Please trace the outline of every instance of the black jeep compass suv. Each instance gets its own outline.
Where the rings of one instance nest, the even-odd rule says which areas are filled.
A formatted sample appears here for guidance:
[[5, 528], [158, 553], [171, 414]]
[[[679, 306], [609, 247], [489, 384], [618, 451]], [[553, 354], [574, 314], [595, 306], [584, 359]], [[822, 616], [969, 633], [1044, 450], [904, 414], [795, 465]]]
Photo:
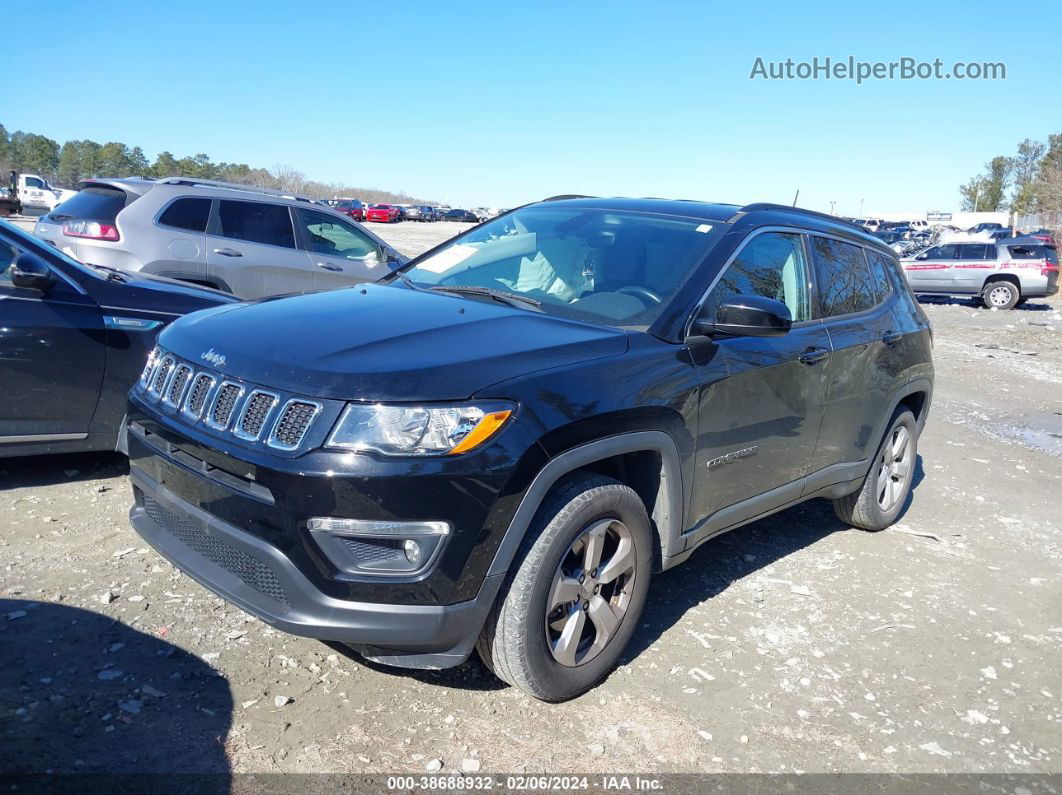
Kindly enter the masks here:
[[562, 700], [586, 691], [609, 673], [636, 629], [653, 573], [680, 564], [705, 540], [814, 496], [832, 499], [840, 517], [854, 526], [878, 531], [895, 521], [907, 499], [932, 391], [931, 331], [889, 248], [854, 225], [818, 213], [762, 203], [742, 207], [681, 201], [565, 197], [518, 208], [430, 250], [393, 274], [390, 283], [202, 311], [174, 323], [163, 334], [128, 402], [128, 445], [135, 498], [131, 523], [154, 548], [211, 590], [286, 632], [347, 643], [374, 661], [434, 669], [461, 663], [475, 649], [498, 676], [543, 700]]

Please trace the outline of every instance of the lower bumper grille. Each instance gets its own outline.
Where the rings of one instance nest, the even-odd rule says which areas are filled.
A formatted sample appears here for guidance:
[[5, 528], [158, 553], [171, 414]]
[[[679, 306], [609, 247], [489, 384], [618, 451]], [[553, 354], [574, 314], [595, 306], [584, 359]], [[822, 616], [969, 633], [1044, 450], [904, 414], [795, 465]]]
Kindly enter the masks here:
[[284, 605], [289, 606], [287, 594], [269, 567], [227, 543], [213, 536], [145, 494], [143, 498], [144, 510], [153, 521], [187, 546], [216, 565], [235, 575], [248, 586], [262, 595], [269, 597]]

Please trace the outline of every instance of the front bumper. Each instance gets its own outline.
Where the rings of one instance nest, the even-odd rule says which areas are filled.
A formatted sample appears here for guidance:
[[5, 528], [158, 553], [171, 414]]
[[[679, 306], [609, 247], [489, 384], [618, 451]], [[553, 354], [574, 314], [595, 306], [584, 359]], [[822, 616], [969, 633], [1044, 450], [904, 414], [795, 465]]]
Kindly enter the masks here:
[[406, 605], [340, 600], [321, 593], [278, 548], [214, 517], [186, 501], [134, 466], [130, 471], [136, 499], [129, 518], [136, 531], [164, 557], [203, 586], [274, 627], [288, 633], [349, 644], [366, 657], [387, 664], [419, 668], [444, 668], [459, 664], [468, 657], [505, 575], [486, 576], [475, 599], [449, 605]]

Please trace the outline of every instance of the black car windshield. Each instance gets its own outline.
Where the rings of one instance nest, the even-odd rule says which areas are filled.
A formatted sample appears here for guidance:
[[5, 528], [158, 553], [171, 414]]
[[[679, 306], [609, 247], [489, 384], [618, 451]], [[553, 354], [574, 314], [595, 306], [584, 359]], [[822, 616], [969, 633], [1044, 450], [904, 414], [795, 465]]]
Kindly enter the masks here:
[[597, 323], [643, 328], [652, 324], [723, 233], [722, 224], [696, 219], [607, 209], [559, 207], [535, 205], [482, 224], [449, 244], [412, 262], [403, 272], [413, 286], [427, 288], [484, 287], [537, 300], [543, 312]]

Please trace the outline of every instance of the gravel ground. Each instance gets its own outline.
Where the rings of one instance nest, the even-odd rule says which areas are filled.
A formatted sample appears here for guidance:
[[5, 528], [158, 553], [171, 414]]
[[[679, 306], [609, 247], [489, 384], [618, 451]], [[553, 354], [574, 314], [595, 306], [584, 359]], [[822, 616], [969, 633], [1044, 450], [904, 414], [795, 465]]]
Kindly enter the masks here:
[[[519, 771], [768, 772], [1062, 772], [1062, 496], [1062, 317], [1059, 302], [1037, 302], [1011, 312], [989, 312], [962, 301], [926, 302], [936, 332], [937, 396], [921, 446], [920, 475], [909, 510], [897, 526], [876, 535], [849, 529], [836, 520], [826, 502], [811, 502], [707, 543], [685, 565], [656, 578], [640, 629], [621, 667], [601, 687], [565, 705], [545, 705], [501, 685], [476, 659], [450, 671], [416, 673], [372, 665], [338, 647], [281, 634], [211, 595], [146, 548], [125, 520], [131, 499], [124, 460], [115, 455], [85, 455], [0, 461], [0, 771], [304, 771], [327, 772]], [[408, 254], [432, 246], [464, 225], [406, 223], [374, 228]]]

